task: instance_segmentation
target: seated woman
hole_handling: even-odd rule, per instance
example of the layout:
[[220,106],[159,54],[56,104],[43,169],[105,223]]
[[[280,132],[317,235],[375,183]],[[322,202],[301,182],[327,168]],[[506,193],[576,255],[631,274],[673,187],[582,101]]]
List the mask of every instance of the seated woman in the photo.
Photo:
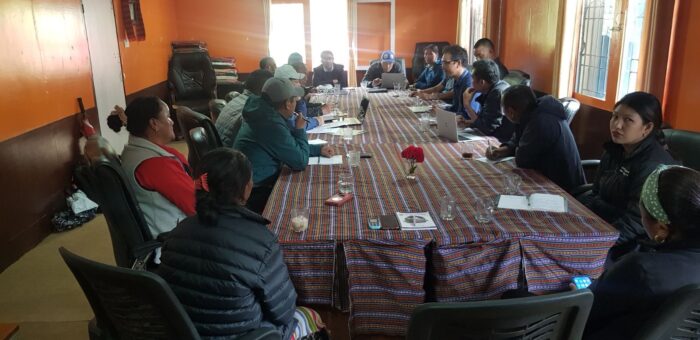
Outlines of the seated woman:
[[587,207],[611,224],[621,233],[609,256],[613,260],[637,247],[637,239],[647,239],[642,226],[638,203],[643,183],[647,176],[660,164],[675,164],[673,158],[665,148],[664,136],[661,129],[662,121],[661,105],[656,97],[646,92],[634,92],[626,95],[615,105],[610,122],[611,141],[605,144],[601,162],[593,186],[593,191],[584,196],[578,197]]
[[204,338],[234,338],[256,329],[266,327],[277,329],[285,339],[299,339],[324,327],[317,313],[307,308],[297,308],[295,302],[297,295],[288,274],[276,236],[265,226],[271,222],[244,207],[253,187],[252,166],[243,153],[227,148],[220,148],[207,153],[202,159],[197,174],[196,208],[197,214],[182,221],[170,234],[163,248],[158,274],[166,280],[190,316],[200,335]]
[[586,328],[586,338],[595,339],[631,339],[641,324],[652,315],[669,295],[683,286],[700,283],[700,172],[684,167],[660,165],[647,179],[642,188],[640,207],[643,224],[647,234],[656,244],[653,251],[643,251],[631,253],[623,257],[611,267],[590,287],[594,294],[594,302]]
[[134,190],[135,195],[153,236],[172,230],[176,226],[177,222],[194,213],[194,183],[189,174],[189,166],[185,156],[173,148],[165,145],[174,139],[173,122],[169,117],[169,109],[163,101],[156,97],[142,97],[131,101],[125,112],[120,106],[115,106],[115,110],[108,118],[108,124],[114,131],[119,132],[125,119],[127,129],[130,133],[128,143],[124,148],[121,157],[122,166]]

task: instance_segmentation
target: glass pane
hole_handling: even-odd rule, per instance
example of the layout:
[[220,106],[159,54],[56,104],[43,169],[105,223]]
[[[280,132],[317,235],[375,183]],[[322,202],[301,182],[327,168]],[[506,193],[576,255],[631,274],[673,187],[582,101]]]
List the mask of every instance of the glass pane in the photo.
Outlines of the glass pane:
[[321,52],[325,50],[330,50],[333,54],[335,63],[344,65],[346,70],[348,69],[349,51],[350,51],[348,35],[348,5],[347,0],[310,0],[310,7],[311,40],[312,54],[312,67],[318,67],[321,63]]
[[270,55],[275,61],[278,66],[280,66],[287,63],[288,58],[291,53],[296,52],[301,54],[305,59],[304,13],[302,4],[272,4],[270,10],[270,28],[269,45]]
[[642,46],[641,41],[644,22],[646,0],[629,0],[629,5],[627,13],[622,51],[621,68],[619,82],[619,87],[617,93],[617,100],[626,94],[637,90],[637,78],[638,74],[640,50]]
[[615,0],[584,0],[583,9],[583,16],[581,20],[581,29],[579,45],[580,47],[578,59],[576,81],[576,92],[593,97],[601,99],[605,99],[607,76],[609,63],[610,43],[614,20]]

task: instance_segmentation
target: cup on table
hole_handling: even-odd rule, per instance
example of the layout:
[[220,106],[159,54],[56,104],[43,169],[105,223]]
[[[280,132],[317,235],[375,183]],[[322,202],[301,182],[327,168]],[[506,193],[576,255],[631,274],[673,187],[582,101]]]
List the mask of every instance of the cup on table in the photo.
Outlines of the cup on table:
[[394,81],[393,86],[394,91],[397,91],[397,94],[398,92],[401,88],[401,84],[399,82],[395,82]]
[[367,89],[369,82],[369,81],[364,80],[362,81],[361,82],[361,88],[363,89]]
[[455,216],[456,208],[456,201],[452,196],[448,195],[444,195],[439,201],[440,205],[440,218],[446,221],[454,220]]
[[481,197],[477,198],[475,206],[475,218],[478,222],[483,224],[488,223],[493,219],[493,212],[495,208],[495,202],[493,198],[489,197]]
[[351,173],[344,173],[339,175],[338,185],[338,189],[340,194],[343,195],[349,194],[353,192],[354,179]]
[[352,150],[348,152],[346,156],[347,156],[348,165],[351,167],[358,167],[360,163],[360,151],[354,150]]
[[346,128],[342,128],[342,136],[345,141],[352,141],[353,137],[353,133],[354,133],[353,129],[349,127],[344,127]]
[[471,143],[465,142],[461,142],[459,143],[460,147],[460,151],[462,159],[472,159],[474,156],[473,148]]
[[522,178],[516,174],[512,173],[503,175],[504,177],[505,191],[504,189],[506,195],[515,195],[519,194],[522,181]]
[[308,229],[308,225],[309,209],[306,207],[298,207],[292,209],[291,219],[292,229],[296,232],[302,232]]
[[423,112],[425,113],[422,113],[419,119],[419,131],[422,132],[428,132],[430,129],[430,116],[427,112]]
[[340,84],[334,84],[334,93],[336,94],[340,94],[341,92]]

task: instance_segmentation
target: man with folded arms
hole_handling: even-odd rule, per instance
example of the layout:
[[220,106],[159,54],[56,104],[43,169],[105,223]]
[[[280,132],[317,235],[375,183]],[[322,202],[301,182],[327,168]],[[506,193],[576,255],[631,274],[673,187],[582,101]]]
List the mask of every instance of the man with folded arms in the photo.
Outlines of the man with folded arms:
[[477,112],[469,105],[465,105],[464,112],[458,119],[472,128],[478,130],[485,135],[489,136],[493,136],[504,142],[511,139],[514,129],[513,125],[503,114],[501,108],[501,100],[502,92],[510,86],[504,81],[499,79],[499,72],[498,67],[494,61],[486,59],[474,62],[472,72],[472,87],[468,88],[463,94],[463,103],[471,103],[473,98],[476,93],[482,93],[476,100],[479,105],[479,111]]
[[308,164],[308,156],[320,156],[331,157],[334,153],[334,149],[329,145],[309,145],[305,131],[306,121],[300,114],[296,116],[294,129],[289,128],[286,121],[295,115],[294,111],[298,98],[304,95],[303,88],[294,86],[288,78],[279,78],[275,77],[267,80],[263,86],[261,97],[251,96],[248,100],[243,110],[244,121],[236,138],[234,148],[244,153],[253,165],[253,177],[254,187],[248,202],[248,207],[255,212],[262,212],[272,189],[277,179],[282,165],[286,165],[293,170],[304,170]]
[[368,81],[368,87],[378,87],[382,85],[382,73],[402,73],[403,71],[400,64],[396,63],[394,54],[391,50],[383,51],[380,56],[380,60],[372,64],[368,69],[362,81]]
[[562,104],[555,98],[547,96],[537,99],[531,88],[524,85],[515,85],[505,90],[502,97],[502,107],[508,119],[517,125],[515,133],[510,141],[503,144],[499,148],[492,147],[487,150],[486,156],[492,160],[508,156],[515,155],[516,165],[521,168],[532,169],[536,170],[567,191],[577,187],[585,183],[584,175],[578,150],[572,133],[569,127],[565,110]]
[[319,66],[313,69],[313,75],[312,84],[315,88],[320,85],[333,85],[339,84],[341,88],[347,87],[347,77],[344,71],[344,65],[334,63],[334,54],[330,51],[326,50],[321,53],[322,64]]

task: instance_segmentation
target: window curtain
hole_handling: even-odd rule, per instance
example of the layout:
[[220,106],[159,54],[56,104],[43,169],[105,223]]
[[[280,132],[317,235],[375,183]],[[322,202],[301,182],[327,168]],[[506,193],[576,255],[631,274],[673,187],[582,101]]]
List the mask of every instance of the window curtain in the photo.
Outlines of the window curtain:
[[269,47],[270,27],[270,14],[271,0],[261,0],[262,2],[264,16],[265,24],[265,36],[268,40],[267,46],[268,46],[267,54],[269,57],[270,53]]
[[127,38],[131,41],[144,41],[146,38],[146,32],[140,5],[140,0],[122,0],[121,3],[122,19]]
[[357,39],[357,26],[357,0],[353,0],[347,2],[348,8],[348,35],[349,39],[350,51],[349,60],[347,69],[348,75],[348,86],[357,86],[356,71],[356,67],[358,58]]
[[457,43],[465,48],[469,53],[469,58],[470,62],[474,62],[476,60],[472,52],[472,47],[476,41],[484,36],[484,0],[460,0],[459,3],[458,14],[457,37]]

